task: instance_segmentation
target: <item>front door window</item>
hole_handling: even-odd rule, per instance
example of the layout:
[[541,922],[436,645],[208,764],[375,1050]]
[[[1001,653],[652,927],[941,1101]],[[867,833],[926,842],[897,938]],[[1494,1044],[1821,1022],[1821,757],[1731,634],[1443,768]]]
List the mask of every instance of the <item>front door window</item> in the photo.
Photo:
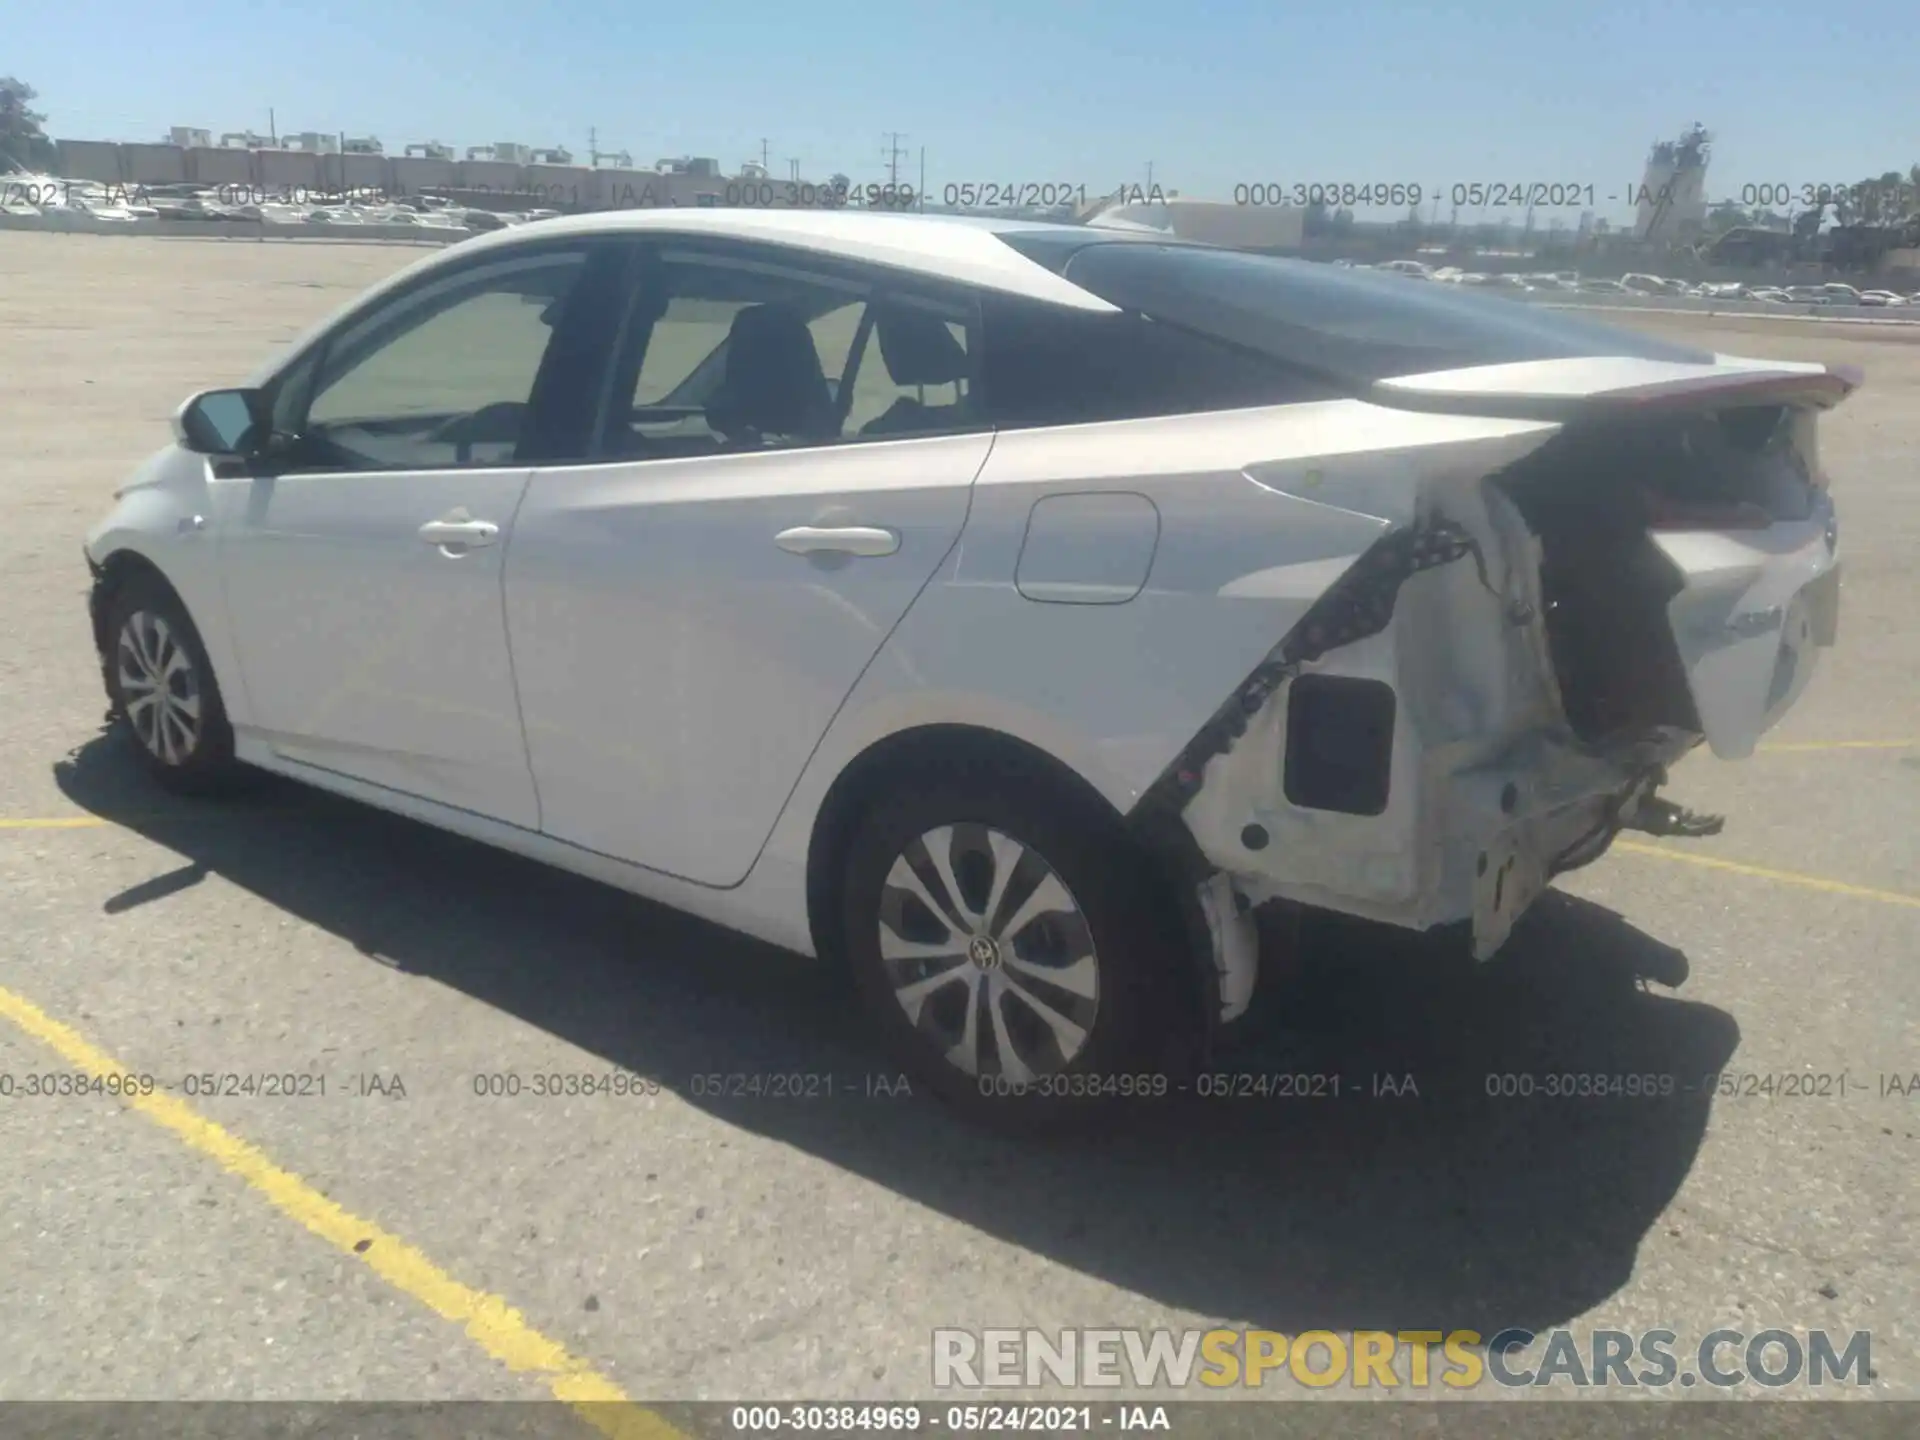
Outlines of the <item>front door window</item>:
[[523,438],[536,379],[561,314],[585,268],[581,253],[526,257],[460,273],[382,307],[349,328],[329,346],[302,428],[302,468],[417,471],[450,467],[512,465]]

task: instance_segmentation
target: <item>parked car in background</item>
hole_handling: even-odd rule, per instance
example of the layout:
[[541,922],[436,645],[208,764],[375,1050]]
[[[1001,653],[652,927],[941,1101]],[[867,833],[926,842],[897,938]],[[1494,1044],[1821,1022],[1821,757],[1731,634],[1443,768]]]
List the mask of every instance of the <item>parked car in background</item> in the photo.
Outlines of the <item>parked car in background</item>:
[[111,204],[98,200],[76,197],[70,201],[71,208],[94,220],[110,224],[129,224],[156,214],[151,207],[143,207],[148,213],[143,215],[132,207],[122,204]]
[[1822,365],[1728,358],[1445,287],[1087,227],[838,212],[685,210],[571,216],[472,238],[399,271],[235,387],[196,394],[86,539],[93,644],[131,755],[157,785],[202,795],[261,768],[592,877],[849,968],[878,1036],[914,1078],[974,1114],[1081,1112],[1186,1056],[1247,1010],[1258,975],[1257,905],[1315,906],[1418,930],[1459,923],[1478,957],[1493,955],[1555,874],[1601,857],[1624,827],[1651,824],[1669,768],[1698,746],[1738,759],[1797,701],[1836,625],[1836,531],[1815,429],[1858,378]]
[[173,220],[204,221],[208,222],[233,218],[234,214],[232,208],[198,197],[173,199],[157,199],[151,202],[151,208],[158,218]]

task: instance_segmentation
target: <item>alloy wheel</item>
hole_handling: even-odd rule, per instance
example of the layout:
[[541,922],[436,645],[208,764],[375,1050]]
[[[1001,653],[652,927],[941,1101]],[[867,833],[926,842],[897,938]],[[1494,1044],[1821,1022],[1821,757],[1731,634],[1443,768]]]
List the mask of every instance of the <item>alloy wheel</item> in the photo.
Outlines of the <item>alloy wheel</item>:
[[200,741],[202,702],[198,675],[186,646],[164,618],[150,610],[139,610],[129,616],[121,629],[116,646],[117,681],[124,711],[139,743],[152,756],[167,766],[182,766],[192,757]]
[[1086,1047],[1100,1005],[1099,963],[1088,921],[1075,897],[1039,851],[1000,831],[980,824],[955,824],[928,830],[897,855],[882,889],[878,948],[892,991],[908,1020],[956,1068],[970,1075],[1024,1082],[1061,1071]]

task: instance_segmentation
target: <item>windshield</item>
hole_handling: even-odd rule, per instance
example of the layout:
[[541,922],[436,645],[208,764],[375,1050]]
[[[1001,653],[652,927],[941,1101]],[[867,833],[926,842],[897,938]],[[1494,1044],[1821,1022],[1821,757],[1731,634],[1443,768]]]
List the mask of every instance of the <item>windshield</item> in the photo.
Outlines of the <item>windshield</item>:
[[[1601,354],[1706,364],[1711,354],[1512,300],[1475,294],[1394,275],[1196,246],[1128,243],[1093,243],[1077,249],[1065,262],[1064,277],[1115,305],[1224,339],[1353,384],[1450,368]],[[1017,234],[1007,242],[1021,248]]]

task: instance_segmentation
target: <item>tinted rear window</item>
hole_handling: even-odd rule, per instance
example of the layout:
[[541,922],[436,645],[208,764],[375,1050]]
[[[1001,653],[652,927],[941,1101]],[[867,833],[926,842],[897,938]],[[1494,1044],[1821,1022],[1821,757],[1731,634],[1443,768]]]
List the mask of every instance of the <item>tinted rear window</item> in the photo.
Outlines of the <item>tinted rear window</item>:
[[984,395],[993,424],[1005,428],[1076,424],[1256,407],[1336,398],[1342,393],[1322,377],[1185,327],[1133,313],[1099,313],[989,295],[983,301]]
[[[1613,327],[1587,322],[1519,300],[1479,295],[1449,285],[1370,271],[1187,245],[1097,242],[1076,248],[1064,260],[1064,277],[1115,305],[1231,342],[1357,385],[1392,377],[1460,367],[1607,354],[1696,364],[1709,362],[1710,354]],[[1021,249],[1017,235],[1007,241]]]

